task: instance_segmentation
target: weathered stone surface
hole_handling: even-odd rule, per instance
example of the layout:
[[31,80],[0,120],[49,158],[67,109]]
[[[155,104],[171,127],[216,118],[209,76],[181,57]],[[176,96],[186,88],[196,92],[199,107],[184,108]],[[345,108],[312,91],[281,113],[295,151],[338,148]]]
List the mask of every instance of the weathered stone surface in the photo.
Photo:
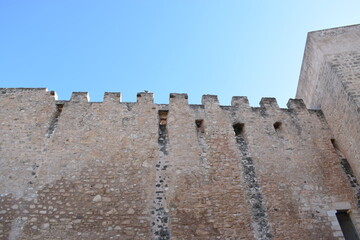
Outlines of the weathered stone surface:
[[[356,228],[359,229],[360,217],[358,211],[360,186],[357,181],[358,172],[356,158],[353,151],[357,143],[347,148],[343,148],[345,134],[354,142],[360,135],[351,117],[346,125],[339,121],[341,132],[333,127],[337,120],[327,118],[337,115],[336,111],[348,111],[356,116],[353,106],[347,107],[345,99],[355,99],[359,88],[354,84],[345,91],[341,86],[340,75],[348,81],[356,76],[356,71],[348,72],[354,66],[344,60],[350,57],[354,63],[358,57],[352,53],[325,56],[333,65],[320,63],[323,81],[327,82],[322,89],[330,92],[318,96],[321,101],[323,110],[306,109],[317,107],[307,94],[303,100],[289,99],[288,109],[279,108],[274,98],[263,98],[259,107],[250,107],[246,97],[233,97],[231,106],[220,106],[217,97],[213,95],[204,95],[201,105],[188,105],[187,94],[170,94],[170,104],[154,104],[153,94],[146,92],[137,94],[137,103],[121,103],[121,93],[105,93],[104,102],[97,103],[89,102],[88,93],[74,93],[69,101],[57,101],[55,92],[44,89],[0,89],[0,239],[203,239],[344,239],[336,214],[337,210],[349,210]],[[338,96],[338,105],[333,114],[325,101]],[[298,92],[305,92],[304,87],[315,83],[300,83]],[[307,51],[317,51],[312,44]],[[306,64],[302,66],[314,67],[318,65]],[[344,34],[339,30],[334,30],[336,34]]]
[[322,109],[328,123],[332,130],[339,148],[349,161],[358,179],[360,176],[360,73],[360,24],[343,27],[312,32],[308,34],[296,97],[304,99],[305,104],[312,109]]

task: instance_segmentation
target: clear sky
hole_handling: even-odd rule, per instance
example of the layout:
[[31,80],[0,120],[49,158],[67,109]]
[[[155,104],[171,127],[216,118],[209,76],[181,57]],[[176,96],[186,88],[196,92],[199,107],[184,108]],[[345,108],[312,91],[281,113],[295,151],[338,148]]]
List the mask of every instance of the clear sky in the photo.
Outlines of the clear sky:
[[72,91],[89,91],[91,101],[102,101],[104,91],[122,92],[123,101],[136,101],[136,93],[146,90],[155,93],[155,103],[169,103],[169,93],[188,93],[190,103],[200,104],[202,94],[218,94],[221,105],[229,105],[232,96],[248,96],[251,106],[258,106],[261,97],[276,97],[280,106],[284,107],[289,98],[294,98],[299,76],[307,32],[316,30],[360,23],[360,0],[300,0],[264,1],[226,0],[102,0],[95,1],[89,0],[0,0],[0,87],[44,87],[57,92],[60,100],[69,100]]

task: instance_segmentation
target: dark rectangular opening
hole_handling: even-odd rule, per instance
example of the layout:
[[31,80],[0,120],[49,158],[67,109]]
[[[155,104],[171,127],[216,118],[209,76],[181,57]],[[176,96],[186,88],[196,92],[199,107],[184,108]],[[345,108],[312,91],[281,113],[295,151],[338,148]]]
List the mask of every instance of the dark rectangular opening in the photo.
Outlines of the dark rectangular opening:
[[282,124],[280,124],[282,123],[278,121],[273,124],[275,130],[279,130]]
[[336,214],[336,216],[340,225],[342,231],[346,240],[359,240],[359,238],[355,228],[353,224],[349,214],[347,210],[338,210]]
[[233,127],[235,134],[235,136],[241,136],[243,134],[244,128],[244,123],[235,123],[234,125],[233,123]]
[[167,121],[168,111],[166,110],[159,110],[159,124],[160,126],[164,126],[167,125]]
[[195,123],[197,130],[198,133],[203,133],[205,132],[204,125],[204,120],[202,119],[199,119],[195,120]]

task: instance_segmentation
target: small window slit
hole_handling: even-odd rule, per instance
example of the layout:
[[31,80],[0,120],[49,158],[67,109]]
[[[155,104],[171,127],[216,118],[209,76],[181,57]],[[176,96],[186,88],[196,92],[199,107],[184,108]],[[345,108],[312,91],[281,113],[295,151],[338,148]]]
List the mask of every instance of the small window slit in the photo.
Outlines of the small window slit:
[[167,121],[168,111],[164,110],[159,110],[159,125],[163,126],[167,125]]
[[279,121],[276,121],[273,125],[273,126],[276,131],[280,129],[282,125],[283,124]]
[[204,120],[202,119],[199,119],[195,120],[195,122],[196,128],[198,133],[203,133],[205,132],[204,125]]
[[243,135],[244,129],[244,123],[235,123],[233,126],[234,131],[236,136],[238,136]]

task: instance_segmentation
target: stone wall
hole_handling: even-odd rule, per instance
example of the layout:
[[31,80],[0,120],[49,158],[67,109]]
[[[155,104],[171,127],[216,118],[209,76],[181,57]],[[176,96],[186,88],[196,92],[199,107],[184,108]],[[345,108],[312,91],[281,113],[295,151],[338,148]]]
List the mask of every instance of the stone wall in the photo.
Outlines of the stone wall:
[[360,75],[360,25],[349,26],[312,32],[308,34],[296,97],[303,99],[309,108],[322,110],[333,133],[340,151],[348,160],[353,169],[356,176],[360,178]]
[[344,239],[335,215],[336,210],[351,210],[355,226],[359,227],[357,192],[359,188],[355,183],[350,167],[344,167],[339,149],[335,149],[331,141],[334,137],[321,110],[307,110],[302,100],[289,100],[288,109],[280,109],[274,98],[263,98],[259,107],[250,107],[246,97],[233,97],[231,106],[220,106],[216,96],[204,94],[201,105],[188,105],[186,94],[170,94],[170,104],[154,104],[152,93],[139,93],[136,103],[122,103],[120,93],[106,93],[103,102],[89,102],[87,93],[74,93],[69,101],[56,101],[56,94],[45,89],[0,89],[0,165],[0,239]]

